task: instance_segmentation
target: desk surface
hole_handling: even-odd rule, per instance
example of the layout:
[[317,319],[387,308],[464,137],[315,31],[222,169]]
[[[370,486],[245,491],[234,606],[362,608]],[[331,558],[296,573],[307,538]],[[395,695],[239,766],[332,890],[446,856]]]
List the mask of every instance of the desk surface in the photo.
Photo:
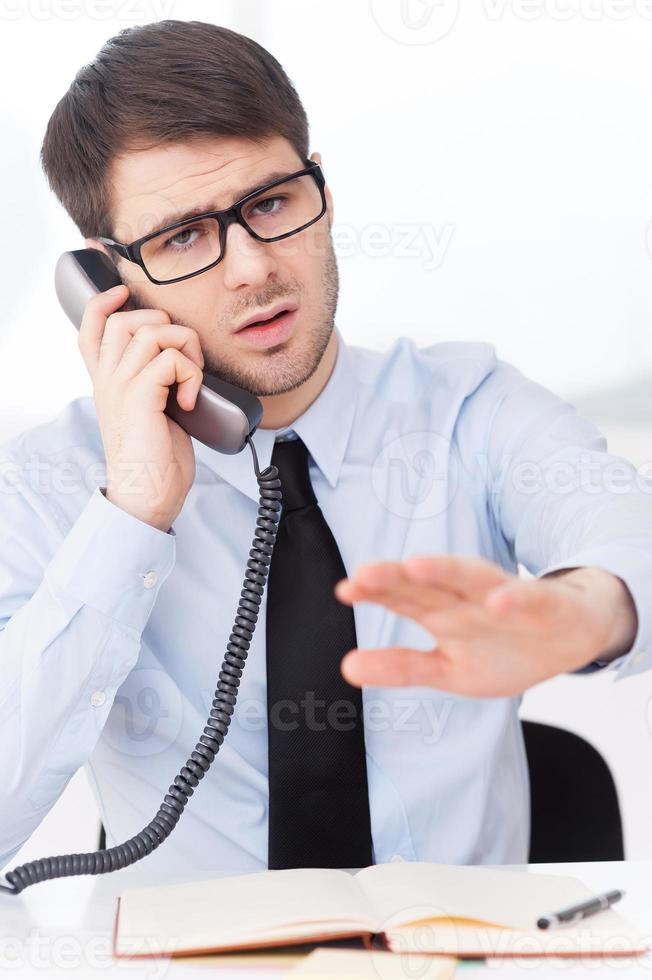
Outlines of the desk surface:
[[[74,980],[146,977],[150,980],[188,980],[202,976],[209,968],[210,974],[247,980],[286,976],[287,966],[274,969],[237,968],[219,966],[219,957],[136,960],[112,960],[111,940],[116,898],[126,887],[169,883],[180,878],[149,873],[146,862],[106,876],[61,879],[33,886],[17,897],[0,893],[0,973],[25,980],[47,977]],[[575,875],[597,892],[621,887],[626,893],[617,910],[652,937],[652,861],[636,861],[532,866],[538,872]],[[514,962],[461,963],[455,976],[476,980],[486,977],[502,978],[557,976],[566,980],[620,976],[629,980],[652,977],[652,957],[637,960],[623,960],[611,966],[594,961],[584,965],[563,961],[546,960]],[[213,871],[203,877],[216,877]]]

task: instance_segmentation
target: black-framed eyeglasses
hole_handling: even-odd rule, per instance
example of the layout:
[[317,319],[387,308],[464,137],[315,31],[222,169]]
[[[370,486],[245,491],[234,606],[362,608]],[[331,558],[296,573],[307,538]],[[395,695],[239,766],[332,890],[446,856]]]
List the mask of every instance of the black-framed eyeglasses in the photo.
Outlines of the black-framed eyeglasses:
[[153,284],[160,285],[182,281],[214,267],[224,258],[228,226],[234,222],[239,224],[258,242],[275,242],[298,233],[319,220],[326,211],[325,180],[320,165],[314,161],[304,160],[306,166],[302,169],[261,186],[224,210],[206,212],[190,218],[185,218],[127,244],[102,237],[97,239],[121,256],[139,265]]

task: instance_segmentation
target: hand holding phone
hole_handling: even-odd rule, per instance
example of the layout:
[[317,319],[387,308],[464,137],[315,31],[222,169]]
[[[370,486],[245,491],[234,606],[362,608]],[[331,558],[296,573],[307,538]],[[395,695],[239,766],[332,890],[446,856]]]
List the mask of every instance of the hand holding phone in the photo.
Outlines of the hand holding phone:
[[55,270],[55,288],[62,307],[80,334],[79,346],[92,379],[110,474],[107,497],[148,523],[168,529],[182,505],[194,477],[194,456],[190,435],[217,452],[232,454],[240,452],[262,419],[262,405],[254,395],[203,371],[203,358],[196,330],[172,324],[163,310],[128,310],[128,288],[122,284],[112,263],[98,249],[83,249],[62,253]]
[[170,385],[177,384],[176,399],[183,410],[192,411],[203,377],[203,358],[197,332],[189,327],[172,324],[167,313],[155,309],[119,311],[129,296],[127,286],[121,285],[92,297],[86,305],[79,334],[79,347],[92,380],[97,414],[105,452],[107,471],[107,499],[146,523],[167,531],[179,513],[195,477],[195,458],[190,435],[165,413]]

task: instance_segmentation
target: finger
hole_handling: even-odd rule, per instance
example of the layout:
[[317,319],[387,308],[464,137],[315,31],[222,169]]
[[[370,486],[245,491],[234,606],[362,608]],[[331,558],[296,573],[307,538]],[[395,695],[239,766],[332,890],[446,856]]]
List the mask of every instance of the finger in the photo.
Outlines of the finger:
[[352,605],[356,602],[376,603],[396,614],[412,619],[438,636],[444,629],[447,635],[467,635],[472,628],[486,628],[486,623],[476,627],[479,614],[489,621],[489,610],[480,607],[476,604],[455,598],[449,593],[433,588],[424,589],[409,583],[405,590],[400,588],[385,592],[361,588],[347,580],[341,580],[334,588],[336,598],[344,604]]
[[167,348],[159,354],[142,370],[133,383],[151,394],[150,406],[162,412],[165,408],[171,384],[177,383],[178,387],[176,393],[178,403],[183,410],[190,411],[194,406],[196,397],[203,380],[203,373],[200,367],[175,348]]
[[98,293],[91,298],[86,305],[79,332],[78,345],[87,368],[92,379],[96,377],[100,345],[107,318],[125,303],[129,295],[128,288],[124,285],[119,285],[107,291]]
[[347,580],[342,580],[334,586],[334,593],[337,599],[344,604],[349,605],[360,602],[373,603],[379,604],[401,615],[416,617],[423,617],[435,611],[446,608],[458,600],[452,599],[450,595],[438,590],[424,590],[414,586],[410,587],[399,587],[389,591],[375,590],[359,586]]
[[156,326],[170,325],[170,317],[164,310],[140,309],[138,310],[117,312],[108,317],[101,340],[98,363],[98,371],[105,376],[112,374],[120,363],[126,349],[137,331],[147,325]]
[[349,579],[362,587],[374,590],[386,590],[408,581],[404,570],[403,563],[394,561],[375,561],[357,565]]
[[410,580],[406,572],[404,563],[388,562],[378,562],[358,566],[351,578],[340,580],[336,585],[336,596],[340,601],[350,604],[356,601],[378,602],[387,605],[403,601],[407,607],[424,614],[435,609],[448,608],[452,601],[460,601],[461,596],[438,586],[422,585]]
[[511,580],[515,577],[504,570],[496,563],[483,558],[451,555],[437,555],[435,556],[414,556],[405,561],[405,572],[408,579],[416,583],[437,586],[468,599],[479,600],[491,589]]
[[352,581],[364,590],[375,593],[402,592],[408,594],[416,595],[420,592],[425,596],[432,595],[435,590],[448,592],[439,583],[420,582],[409,574],[408,560],[401,562],[378,562],[361,564],[355,570]]
[[416,584],[436,587],[464,598],[477,598],[490,588],[509,580],[512,576],[495,563],[479,558],[443,555],[439,556],[415,556],[400,562],[379,562],[360,564],[349,579],[364,588],[375,589],[389,589],[402,584]]
[[389,593],[369,592],[352,585],[347,579],[336,584],[334,591],[337,599],[347,605],[352,605],[356,602],[365,602],[376,603],[383,606],[398,615],[404,616],[419,621],[424,616],[431,611],[432,603],[428,606],[417,596],[404,595],[396,591]]
[[409,648],[395,647],[375,649],[355,649],[345,655],[341,662],[341,673],[347,681],[356,686],[370,685],[375,686],[429,686],[446,688],[447,659],[438,650],[422,651]]
[[[513,616],[493,608],[486,604],[452,599],[448,596],[437,605],[421,601],[419,596],[414,598],[393,593],[378,595],[368,595],[364,592],[359,596],[354,592],[353,601],[375,602],[395,613],[412,619],[431,633],[438,641],[446,641],[456,639],[480,639],[491,635],[502,634],[523,628],[531,630],[533,621],[529,615],[524,625],[518,623]],[[347,586],[338,584],[335,590],[337,597]]]
[[401,579],[398,571],[399,563],[393,562],[377,562],[358,565],[349,577],[339,580],[335,586],[335,593],[338,599],[349,604],[355,601],[373,600],[390,589],[396,589],[396,584]]
[[172,347],[180,351],[203,369],[204,359],[198,334],[194,329],[176,324],[153,325],[148,323],[135,330],[116,370],[120,377],[128,380],[134,377],[156,356],[164,349]]

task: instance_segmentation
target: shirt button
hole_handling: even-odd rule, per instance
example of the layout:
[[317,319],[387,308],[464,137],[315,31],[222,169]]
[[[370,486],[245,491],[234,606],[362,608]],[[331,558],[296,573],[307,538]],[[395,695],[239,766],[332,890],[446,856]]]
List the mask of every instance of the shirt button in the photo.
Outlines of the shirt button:
[[391,857],[390,861],[393,862],[399,862],[404,860],[401,854],[397,853],[396,853]]
[[155,586],[158,578],[156,571],[148,571],[143,577],[143,584],[146,589],[149,589]]
[[643,659],[645,655],[645,651],[638,651],[631,659],[631,664],[635,665],[639,664]]
[[97,707],[101,706],[105,703],[106,699],[106,694],[102,691],[95,691],[90,698],[90,702],[92,706]]

